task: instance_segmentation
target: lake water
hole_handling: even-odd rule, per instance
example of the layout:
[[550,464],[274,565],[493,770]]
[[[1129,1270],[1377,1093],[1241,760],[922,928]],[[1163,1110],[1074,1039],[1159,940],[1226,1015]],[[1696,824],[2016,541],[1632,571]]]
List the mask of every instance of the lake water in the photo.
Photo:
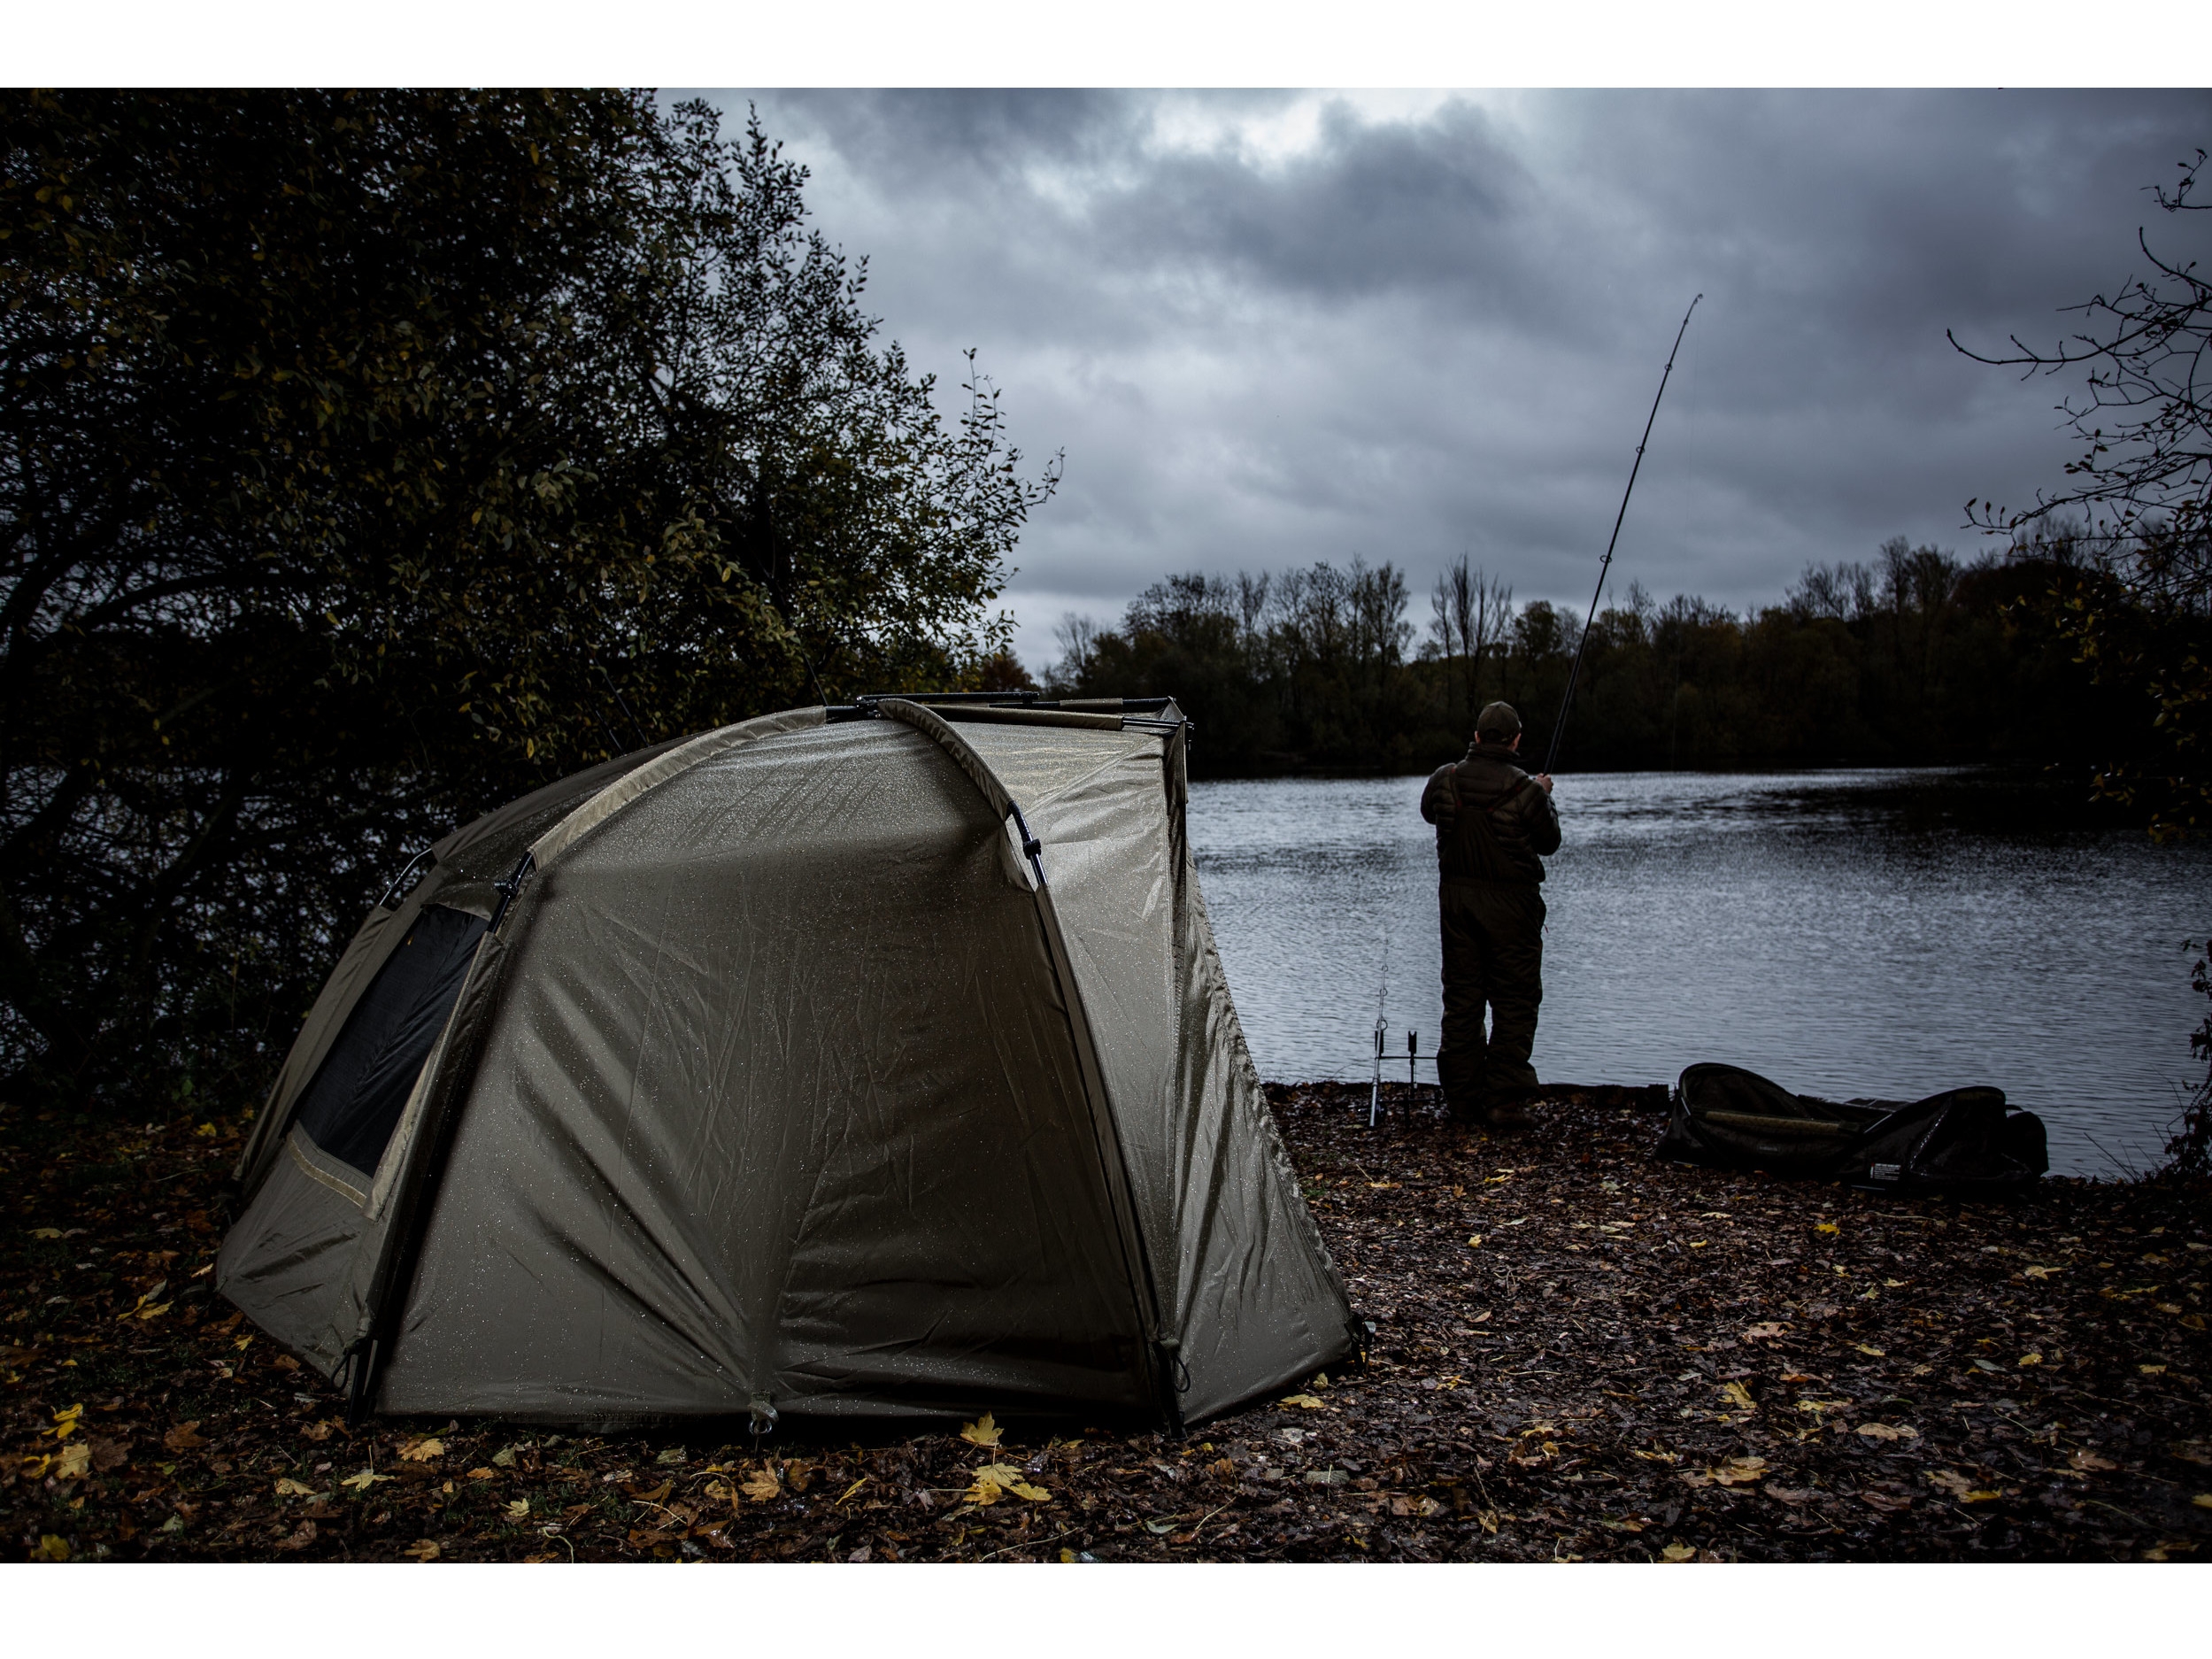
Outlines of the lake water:
[[[1565,843],[1549,864],[1545,999],[1534,1061],[1547,1080],[1637,1084],[1672,1080],[1693,1061],[1738,1063],[1809,1094],[1909,1099],[1963,1084],[1992,1084],[2046,1119],[2054,1173],[2110,1175],[2154,1162],[2193,1076],[2187,1038],[2205,1008],[2190,989],[2185,943],[2212,928],[2212,848],[2154,848],[2139,831],[2053,823],[2052,796],[1989,774],[1856,770],[1760,775],[1641,774],[1562,776],[1556,786]],[[1208,782],[1191,786],[1190,834],[1229,979],[1261,1076],[1283,1080],[1368,1077],[1378,1006],[1390,1028],[1388,1077],[1406,1078],[1406,1030],[1420,1032],[1422,1081],[1430,1081],[1441,1012],[1433,831],[1418,817],[1421,778]]]

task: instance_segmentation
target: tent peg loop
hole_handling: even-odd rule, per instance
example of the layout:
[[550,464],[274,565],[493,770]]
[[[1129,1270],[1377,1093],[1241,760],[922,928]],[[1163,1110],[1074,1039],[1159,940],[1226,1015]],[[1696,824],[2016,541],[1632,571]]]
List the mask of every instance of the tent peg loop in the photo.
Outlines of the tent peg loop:
[[750,1431],[756,1455],[762,1437],[774,1433],[779,1419],[779,1414],[772,1403],[771,1397],[765,1393],[756,1393],[749,1401]]
[[1192,1381],[1187,1365],[1181,1357],[1179,1339],[1170,1336],[1156,1338],[1153,1344],[1165,1385],[1161,1402],[1170,1431],[1180,1438],[1187,1428],[1180,1396],[1190,1389]]

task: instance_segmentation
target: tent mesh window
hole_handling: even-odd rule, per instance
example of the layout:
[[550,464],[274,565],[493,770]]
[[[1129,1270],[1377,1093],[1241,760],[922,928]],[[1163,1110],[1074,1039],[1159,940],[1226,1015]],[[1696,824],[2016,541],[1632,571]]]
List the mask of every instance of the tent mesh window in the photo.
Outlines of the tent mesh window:
[[380,969],[300,1101],[295,1122],[319,1150],[368,1177],[373,1175],[423,1066],[461,990],[470,961],[489,924],[484,919],[436,904],[425,907],[404,941]]

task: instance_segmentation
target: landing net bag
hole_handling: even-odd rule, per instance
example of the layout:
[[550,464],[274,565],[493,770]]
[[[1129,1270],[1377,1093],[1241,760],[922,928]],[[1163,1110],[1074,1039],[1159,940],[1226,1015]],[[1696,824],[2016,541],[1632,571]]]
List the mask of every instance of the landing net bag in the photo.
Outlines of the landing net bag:
[[1671,1098],[1670,1123],[1656,1150],[1659,1156],[1719,1169],[1762,1170],[1784,1177],[1837,1180],[1900,1192],[1998,1192],[2031,1184],[2048,1169],[2044,1123],[2034,1113],[2008,1107],[2003,1092],[1985,1085],[1952,1090],[1909,1102],[1861,1099],[1841,1101],[1794,1093],[1759,1074],[1724,1064],[1697,1064],[1684,1070]]

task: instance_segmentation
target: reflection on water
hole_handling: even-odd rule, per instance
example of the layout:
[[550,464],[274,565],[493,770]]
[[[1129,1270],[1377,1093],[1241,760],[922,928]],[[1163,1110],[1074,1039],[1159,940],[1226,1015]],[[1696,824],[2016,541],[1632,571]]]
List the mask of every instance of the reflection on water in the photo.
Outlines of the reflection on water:
[[[2204,847],[2152,848],[2138,831],[2056,827],[2032,794],[1982,774],[1862,771],[1785,775],[1621,774],[1562,777],[1558,787],[1565,843],[1549,869],[1545,999],[1534,1062],[1547,1079],[1634,1084],[1669,1080],[1696,1060],[1739,1063],[1805,1092],[1908,1099],[1962,1084],[1992,1084],[2047,1119],[2054,1172],[2108,1175],[2154,1161],[2192,1076],[2187,1035],[2201,1015],[2182,945],[2212,924],[2212,857]],[[1190,832],[1229,977],[1260,1074],[1272,1078],[1367,1077],[1379,998],[1395,1060],[1385,1074],[1404,1078],[1406,1029],[1419,1030],[1426,1081],[1441,1014],[1432,832],[1418,817],[1421,778],[1214,782],[1191,787]]]

